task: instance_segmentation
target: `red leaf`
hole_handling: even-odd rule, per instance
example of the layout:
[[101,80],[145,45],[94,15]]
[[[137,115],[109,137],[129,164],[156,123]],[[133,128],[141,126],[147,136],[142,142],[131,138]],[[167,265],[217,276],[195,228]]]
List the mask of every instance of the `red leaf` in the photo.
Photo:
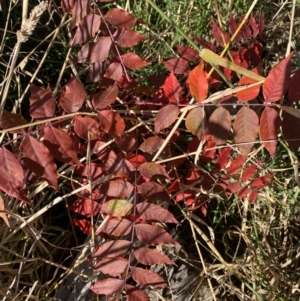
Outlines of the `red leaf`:
[[150,181],[151,182],[143,182],[142,184],[137,186],[138,190],[138,191],[147,201],[152,202],[160,202],[161,200],[168,201],[170,200],[170,198],[168,194],[162,186],[154,182]]
[[88,83],[93,82],[97,82],[101,80],[104,75],[104,63],[94,63],[89,65],[85,82]]
[[120,198],[125,198],[129,196],[132,192],[134,187],[133,186],[131,183],[125,180],[119,179],[115,180],[112,180],[105,183],[101,185],[100,189],[99,189],[102,194],[105,195]]
[[[231,35],[232,35],[237,31],[238,27],[238,26],[234,18],[233,17],[232,13],[230,13],[229,20],[229,27]],[[235,42],[240,43],[242,39],[242,36],[240,32],[239,31],[235,38]]]
[[123,72],[122,65],[118,62],[112,62],[108,67],[106,70],[105,74],[103,76],[107,78],[109,78],[115,81],[119,81],[121,78],[123,74]]
[[246,181],[250,179],[254,174],[257,168],[257,165],[255,164],[251,164],[249,167],[244,170],[241,177],[241,181]]
[[104,295],[108,296],[122,290],[124,284],[124,280],[117,279],[113,278],[107,278],[102,280],[97,281],[94,285],[90,286],[90,290],[99,295]]
[[263,93],[265,101],[266,102],[273,102],[277,101],[283,97],[286,92],[288,88],[291,69],[291,63],[290,61],[293,54],[293,51],[290,55],[283,60],[276,66],[270,71],[266,79],[263,84]]
[[96,120],[93,119],[89,117],[75,116],[73,120],[74,120],[74,130],[77,135],[81,138],[85,140],[88,140],[88,132],[90,132],[90,139],[93,140],[98,139],[99,135],[99,125]]
[[201,155],[201,161],[205,162],[209,162],[214,158],[216,151],[216,145],[214,141],[212,139],[210,135],[206,135],[202,138],[204,142],[205,140],[205,144]]
[[145,157],[141,155],[137,154],[139,155],[132,154],[126,157],[128,161],[129,162],[131,163],[134,168],[134,169],[139,167],[141,164],[146,162],[147,161]]
[[106,13],[105,18],[111,25],[121,28],[129,29],[135,26],[136,25],[138,20],[132,16],[132,15],[125,11],[118,8],[112,8]]
[[102,110],[106,108],[115,101],[118,95],[119,91],[117,85],[111,85],[113,86],[109,86],[106,90],[102,90],[102,91],[96,94],[92,95],[91,100],[95,110]]
[[249,19],[249,24],[252,30],[252,37],[255,38],[256,38],[259,33],[259,28],[254,17],[253,16],[252,14]]
[[99,122],[101,127],[104,132],[109,134],[113,137],[123,134],[125,129],[125,123],[123,119],[120,115],[120,114],[110,110],[103,110],[99,112],[98,116]]
[[161,147],[165,140],[162,138],[158,136],[153,136],[148,138],[140,145],[139,149],[144,152],[151,154],[152,154],[157,151]]
[[50,117],[53,117],[55,113],[55,101],[52,95],[51,89],[49,88],[46,90],[40,88],[31,83],[31,97],[29,98],[30,102],[30,113],[31,117],[38,120],[43,119]]
[[97,262],[95,266],[93,266],[93,269],[103,273],[103,274],[107,274],[111,276],[116,277],[123,273],[128,264],[128,261],[124,259],[114,259],[108,258],[106,259],[101,259],[101,260]]
[[257,114],[251,109],[246,107],[242,107],[238,112],[235,119],[233,127],[234,139],[235,143],[239,144],[238,147],[243,156],[247,156],[251,150],[255,142],[259,127],[259,123]]
[[81,20],[88,14],[90,13],[91,0],[82,0],[80,1],[76,1],[74,6],[73,6],[71,14],[72,14],[72,17],[70,25],[71,29],[72,29],[80,24]]
[[148,221],[152,221],[152,220],[161,222],[162,223],[170,223],[181,224],[175,219],[174,215],[167,210],[158,205],[152,204],[147,202],[144,202],[137,204],[136,207],[140,216],[145,220]]
[[249,186],[257,188],[263,188],[269,185],[270,179],[273,178],[274,175],[272,174],[267,174],[267,175],[257,178],[251,181],[251,184],[250,182]]
[[56,128],[51,125],[44,127],[44,138],[43,142],[45,146],[49,149],[54,158],[62,162],[66,163],[75,164],[78,166],[82,165],[78,159],[76,151],[73,148],[73,142],[70,136],[65,132]]
[[164,84],[163,89],[166,96],[172,104],[173,103],[178,103],[181,95],[181,86],[174,74],[172,70],[171,73],[167,78]]
[[216,144],[216,145],[220,145],[225,144],[229,135],[231,127],[231,117],[229,111],[224,108],[220,106],[213,112],[209,119],[208,125],[209,129],[209,132]]
[[225,47],[224,43],[224,41],[226,45],[227,44],[230,42],[230,38],[227,32],[222,32],[221,28],[217,25],[213,19],[212,20],[212,34],[213,36],[220,46]]
[[100,63],[105,61],[108,57],[111,47],[112,43],[111,38],[106,36],[103,36],[98,38],[99,39],[95,42],[89,43],[84,44],[78,53],[77,60],[78,63]]
[[163,228],[146,224],[137,224],[133,227],[135,228],[135,232],[139,240],[149,245],[159,245],[170,244],[180,246],[179,243],[174,240],[171,235],[166,232]]
[[81,177],[86,177],[87,179],[90,175],[93,180],[94,180],[100,177],[101,176],[103,176],[103,171],[99,165],[93,162],[89,165],[90,164],[85,165],[81,165],[81,166],[75,169],[75,173]]
[[104,203],[101,207],[101,212],[112,216],[119,217],[125,216],[131,212],[133,205],[130,203],[125,199],[113,199]]
[[139,168],[138,168],[142,176],[146,177],[146,178],[150,179],[155,176],[161,176],[161,175],[166,177],[169,178],[169,176],[166,171],[164,167],[154,162],[145,162],[140,165]]
[[300,80],[300,67],[294,74],[291,80],[289,85],[288,98],[289,103],[292,104],[300,100],[300,88],[299,84]]
[[300,119],[294,116],[287,113],[286,112],[283,116],[282,127],[282,133],[284,138],[288,144],[291,149],[297,154],[298,154],[298,150],[300,146],[299,127],[300,129]]
[[116,34],[117,38],[116,39],[117,43],[123,47],[131,47],[135,46],[140,43],[143,39],[143,37],[140,33],[136,31],[130,30],[124,29],[126,30],[119,30]]
[[177,105],[170,104],[161,108],[158,112],[155,119],[155,132],[157,133],[173,124],[176,120],[180,112],[180,111]]
[[191,71],[188,78],[187,83],[191,94],[194,98],[194,99],[200,103],[206,99],[207,98],[208,90],[208,83],[207,76],[204,70],[204,63],[202,62]]
[[238,155],[236,159],[232,161],[232,162],[227,170],[227,175],[231,176],[232,175],[236,175],[242,168],[245,162],[245,159],[243,155]]
[[61,6],[64,12],[65,13],[69,13],[72,9],[74,6],[76,2],[76,0],[62,0],[61,2]]
[[97,247],[95,252],[92,257],[107,258],[114,258],[121,257],[125,255],[129,249],[131,245],[131,242],[126,240],[113,240],[104,243]]
[[145,291],[142,290],[137,287],[130,285],[127,284],[126,287],[126,295],[127,301],[149,301],[149,298]]
[[255,188],[254,191],[253,189],[249,196],[249,198],[248,198],[250,203],[254,202],[257,198],[258,194],[258,192]]
[[[251,32],[250,28],[248,24],[244,23],[241,30],[242,33],[245,41],[249,41],[251,38]],[[240,21],[242,21],[242,18],[240,18]]]
[[126,219],[120,219],[112,218],[114,219],[109,219],[105,224],[98,229],[97,230],[96,234],[105,233],[109,235],[112,235],[117,237],[124,236],[129,234],[132,228],[132,222]]
[[191,34],[193,38],[194,38],[196,42],[204,48],[208,49],[215,53],[216,53],[216,46],[212,43],[196,36],[193,33]]
[[241,187],[240,188],[240,183],[238,182],[237,182],[230,184],[230,186],[229,184],[227,188],[231,193],[235,193],[239,191]]
[[200,140],[205,131],[205,126],[206,121],[205,116],[205,112],[203,108],[203,107],[199,107],[201,106],[195,108],[190,111],[186,118],[185,125],[188,131],[192,133],[194,135]]
[[60,96],[60,104],[64,110],[68,113],[70,113],[77,112],[82,106],[85,100],[86,95],[85,90],[81,83],[75,78],[77,77],[72,77],[69,82],[65,86],[63,91]]
[[89,14],[82,19],[79,25],[76,30],[73,40],[70,40],[70,45],[73,46],[77,44],[83,44],[87,42],[92,38],[93,38],[99,29],[100,27],[101,22],[101,18],[99,15],[95,14]]
[[4,201],[1,195],[0,196],[0,216],[8,227],[10,228],[10,224],[6,214],[4,211],[5,210]]
[[182,58],[173,58],[163,62],[165,66],[170,72],[172,71],[176,74],[183,74],[188,71],[190,69],[188,61]]
[[70,205],[69,205],[68,209],[74,212],[78,213],[87,217],[90,217],[93,212],[93,216],[96,216],[100,211],[100,204],[96,202],[89,199],[79,199],[75,201]]
[[118,147],[124,152],[129,153],[133,151],[137,148],[137,142],[135,138],[132,135],[125,133],[121,135],[118,135],[115,139],[115,141]]
[[135,70],[140,69],[149,65],[150,63],[140,58],[137,54],[130,52],[121,55],[121,58],[125,66],[130,69]]
[[[259,94],[261,85],[259,85],[237,92],[236,95],[239,101],[248,101],[256,98]],[[239,86],[243,86],[258,82],[256,80],[243,76],[239,82],[238,83]],[[257,74],[259,74],[257,68],[255,68],[251,71]]]
[[2,162],[0,165],[0,189],[9,195],[25,202],[30,203],[26,196],[21,192],[21,190],[24,184],[24,173],[22,167],[16,157],[9,151],[3,146],[0,150],[0,162]]
[[[27,122],[23,117],[23,116],[19,114],[15,114],[3,109],[2,111],[2,115],[0,119],[0,127],[7,129],[13,127],[19,126],[27,124]],[[23,130],[22,129],[20,130],[10,131],[8,132],[15,133],[22,133]]]
[[79,228],[84,234],[88,235],[90,234],[92,230],[91,223],[89,220],[83,219],[74,219],[73,222],[74,225],[78,227],[79,227]]
[[34,138],[29,135],[27,135],[21,144],[20,148],[23,154],[23,161],[25,166],[34,173],[37,177],[45,180],[51,185],[55,188],[58,188],[56,168],[53,158],[48,149],[42,143],[38,141]]
[[200,58],[199,52],[190,47],[186,47],[178,45],[175,46],[175,47],[182,57],[183,58],[192,62],[197,62],[201,59]]
[[168,286],[164,281],[164,279],[157,274],[153,272],[152,271],[137,267],[131,267],[131,275],[134,281],[138,283],[140,285],[149,285],[153,287],[168,287]]
[[128,173],[134,170],[134,168],[132,164],[128,161],[126,159],[115,157],[109,157],[103,164],[103,168],[108,174],[112,174],[116,176],[123,177],[128,176]]
[[250,190],[248,187],[244,187],[240,189],[238,193],[238,198],[240,199],[245,197],[249,194]]
[[140,247],[134,251],[134,255],[135,257],[138,261],[139,262],[144,265],[164,264],[176,265],[173,261],[169,259],[169,257],[155,249],[151,249],[147,247]]
[[231,150],[231,148],[230,147],[226,147],[221,150],[217,159],[216,160],[215,165],[217,169],[221,169],[220,170],[225,168],[229,161]]
[[278,138],[278,131],[281,125],[281,120],[279,115],[275,109],[269,107],[265,107],[260,119],[260,137],[264,146],[268,151],[273,159],[275,155]]

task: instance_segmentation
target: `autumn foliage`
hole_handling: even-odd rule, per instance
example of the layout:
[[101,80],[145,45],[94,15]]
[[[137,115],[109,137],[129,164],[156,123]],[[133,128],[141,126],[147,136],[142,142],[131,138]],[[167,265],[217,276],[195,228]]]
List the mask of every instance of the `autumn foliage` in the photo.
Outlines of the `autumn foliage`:
[[[300,98],[299,70],[291,72],[292,53],[264,75],[263,68],[264,19],[261,15],[256,21],[253,15],[237,35],[223,59],[253,73],[251,78],[223,66],[218,66],[225,78],[234,87],[229,88],[217,72],[201,58],[201,53],[191,47],[176,45],[179,57],[165,59],[163,63],[167,70],[165,75],[149,76],[150,85],[142,85],[131,73],[150,64],[132,51],[132,47],[142,42],[144,38],[135,28],[141,21],[123,10],[114,7],[104,12],[101,7],[103,1],[98,1],[98,6],[91,6],[91,1],[62,0],[61,9],[71,17],[69,28],[71,38],[69,44],[74,54],[74,63],[81,73],[72,75],[59,91],[59,95],[54,97],[50,86],[40,87],[37,83],[31,84],[29,113],[32,120],[26,120],[20,115],[4,110],[0,120],[1,131],[9,134],[9,139],[0,148],[0,189],[10,196],[30,204],[28,187],[43,180],[53,189],[58,191],[62,175],[67,174],[70,179],[66,185],[71,190],[81,190],[68,200],[70,210],[75,213],[74,224],[87,234],[92,232],[91,216],[103,216],[103,222],[95,226],[95,234],[107,240],[98,246],[89,259],[95,270],[107,276],[90,287],[96,294],[111,296],[124,292],[128,301],[149,299],[142,286],[163,287],[168,285],[162,277],[151,270],[150,266],[156,264],[176,265],[156,247],[164,244],[181,247],[168,232],[165,224],[180,224],[171,212],[173,204],[180,203],[196,214],[206,215],[209,200],[214,194],[235,195],[240,199],[247,198],[251,202],[256,201],[259,191],[273,182],[273,174],[262,170],[263,162],[257,162],[248,155],[261,144],[270,160],[275,157],[281,132],[283,141],[296,153],[299,147],[299,110],[294,106]],[[229,42],[238,27],[237,20],[230,14],[226,33],[212,20],[212,31],[213,43],[190,34],[198,45],[218,55]],[[262,81],[254,80],[256,74],[262,77]]]

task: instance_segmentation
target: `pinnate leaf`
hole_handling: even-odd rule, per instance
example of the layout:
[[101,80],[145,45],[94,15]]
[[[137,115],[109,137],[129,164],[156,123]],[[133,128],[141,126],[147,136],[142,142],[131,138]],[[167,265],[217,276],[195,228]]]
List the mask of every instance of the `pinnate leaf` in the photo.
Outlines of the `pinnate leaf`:
[[129,196],[132,192],[134,187],[133,186],[131,183],[125,180],[121,179],[116,179],[118,180],[112,180],[105,183],[101,185],[100,189],[99,189],[102,194],[109,196],[121,198],[125,198]]
[[127,160],[123,158],[115,157],[109,157],[103,164],[103,166],[102,166],[105,171],[110,174],[114,174],[116,176],[123,177],[128,176],[128,173],[134,170],[134,168],[132,164]]
[[101,18],[99,15],[95,14],[89,14],[83,18],[80,23],[76,30],[75,35],[72,42],[72,39],[71,41],[71,45],[73,46],[77,44],[82,44],[87,42],[92,38],[94,37],[96,33],[99,29],[101,22]]
[[143,37],[139,32],[131,30],[124,29],[126,30],[120,30],[118,31],[116,41],[117,39],[117,43],[123,47],[131,47],[135,46],[140,43],[143,39]]
[[55,101],[52,95],[51,89],[49,88],[45,90],[38,87],[33,84],[31,84],[31,95],[29,99],[30,101],[30,113],[31,117],[38,120],[50,117],[53,117],[55,113]]
[[72,29],[80,24],[81,20],[88,14],[90,13],[90,8],[92,0],[83,0],[79,1],[76,1],[74,6],[72,8],[72,13],[71,11],[72,17],[70,24],[71,29]]
[[111,219],[110,219],[99,229],[98,229],[96,234],[103,233],[107,233],[105,234],[112,235],[118,237],[122,236],[127,235],[129,234],[132,228],[132,222],[126,219],[120,218],[122,219],[113,218]]
[[130,69],[135,70],[140,69],[149,65],[150,63],[140,58],[137,54],[130,52],[129,52],[122,55],[121,54],[121,59],[122,59],[125,66]]
[[203,108],[199,106],[191,110],[188,115],[185,122],[185,125],[188,131],[192,133],[194,135],[200,140],[205,130],[205,112]]
[[158,151],[161,146],[164,142],[164,139],[158,136],[153,136],[148,138],[140,145],[139,149],[144,152],[147,153],[152,154],[157,151]]
[[[9,128],[23,125],[27,124],[27,122],[23,117],[21,114],[15,114],[3,109],[1,118],[0,119],[0,127],[5,129]],[[23,131],[21,130],[14,130],[16,131],[11,131],[11,133],[19,133]]]
[[113,240],[104,243],[97,247],[95,252],[92,257],[107,258],[114,258],[121,257],[125,255],[129,249],[131,245],[130,241],[124,240]]
[[137,141],[132,135],[127,133],[123,133],[122,135],[119,135],[115,137],[115,141],[117,145],[123,152],[130,153],[136,149],[138,145],[137,146]]
[[99,295],[105,295],[107,296],[112,295],[122,289],[124,284],[124,280],[122,280],[114,278],[105,278],[105,279],[97,281],[96,283],[91,286],[90,285],[90,290]]
[[273,158],[274,158],[276,150],[276,148],[278,140],[278,131],[280,127],[281,123],[281,120],[279,115],[277,111],[272,108],[268,107],[265,107],[260,119],[260,137],[264,146],[268,151]]
[[251,109],[246,107],[242,107],[238,112],[236,116],[233,127],[234,139],[235,143],[239,144],[238,147],[243,156],[247,156],[251,150],[253,146],[257,136],[259,128],[259,123],[257,114]]
[[208,83],[207,76],[204,69],[204,63],[202,62],[191,71],[189,75],[187,83],[191,94],[195,100],[201,103],[201,102],[207,98],[208,92]]
[[216,160],[215,165],[217,169],[221,169],[220,170],[225,168],[229,161],[230,155],[232,149],[230,147],[226,147],[221,150],[217,159]]
[[163,62],[166,68],[171,72],[173,71],[176,74],[182,74],[186,73],[190,69],[188,61],[182,58],[173,58]]
[[212,18],[212,34],[215,39],[218,43],[219,45],[223,47],[230,42],[230,38],[227,32],[222,32],[221,28],[217,25],[215,21]]
[[60,104],[64,110],[68,113],[70,113],[77,112],[82,106],[85,100],[86,95],[85,90],[82,84],[73,76],[69,82],[65,86],[63,91],[60,96]]
[[140,216],[145,220],[147,221],[151,220],[158,221],[162,223],[172,223],[179,224],[179,222],[177,221],[172,213],[158,205],[149,203],[147,202],[143,202],[138,204],[137,203],[136,207]]
[[56,170],[56,166],[54,162],[53,158],[49,151],[44,144],[38,141],[28,134],[23,141],[20,146],[23,156],[24,165],[30,170],[39,178],[41,178],[45,180],[51,185],[55,188],[58,188],[58,183]]
[[291,58],[293,54],[293,51],[289,56],[284,59],[276,66],[270,71],[268,75],[263,84],[263,92],[264,98],[266,102],[273,102],[277,101],[282,98],[287,91],[289,83],[289,79],[291,70]]
[[0,162],[1,160],[0,169],[0,189],[9,195],[25,202],[30,203],[27,197],[21,192],[21,188],[23,187],[24,183],[24,173],[22,167],[16,157],[9,151],[3,146],[0,150]]
[[44,128],[44,138],[43,142],[45,146],[49,149],[53,157],[58,160],[62,162],[68,163],[75,164],[80,167],[81,163],[78,159],[76,151],[73,148],[73,142],[70,136],[65,132],[54,127],[50,125]]
[[220,106],[213,112],[209,119],[208,125],[209,129],[209,132],[213,139],[216,144],[216,145],[220,145],[225,144],[230,132],[231,126],[231,117],[229,111],[224,108]]
[[300,78],[300,67],[294,74],[291,80],[289,85],[288,96],[288,100],[290,104],[291,104],[300,100],[300,84],[299,86]]
[[244,170],[242,174],[241,179],[242,181],[246,181],[250,179],[254,174],[257,169],[257,165],[256,164],[252,164]]
[[126,284],[126,295],[127,301],[149,301],[149,298],[147,294],[144,290],[138,288],[138,287]]
[[101,207],[101,212],[108,214],[112,216],[120,217],[125,216],[130,213],[131,210],[133,205],[126,200],[124,199],[113,199],[104,203]]
[[269,174],[265,175],[261,177],[255,179],[251,181],[250,185],[251,187],[260,188],[260,189],[265,187],[269,185],[270,183],[270,179],[272,179],[274,175],[272,174]]
[[131,267],[131,274],[134,281],[135,281],[140,285],[150,285],[154,287],[168,287],[163,278],[157,274],[153,272],[152,271],[137,267]]
[[128,264],[128,262],[126,259],[106,258],[107,259],[102,259],[96,263],[96,264],[93,268],[93,269],[103,273],[103,274],[107,274],[111,276],[116,277],[123,273],[125,269]]
[[91,222],[89,220],[83,219],[74,219],[73,222],[73,224],[79,228],[84,234],[89,235],[91,233],[92,229]]
[[200,60],[200,57],[199,52],[190,47],[180,46],[181,45],[176,45],[175,47],[182,57],[183,58],[187,60],[192,62],[196,62]]
[[140,247],[134,251],[134,255],[135,257],[138,261],[139,262],[144,265],[164,264],[176,265],[173,261],[169,259],[169,257],[155,249],[151,249],[147,247]]
[[94,217],[95,216],[100,212],[100,204],[96,202],[89,199],[79,199],[75,201],[70,205],[69,205],[68,209],[79,214],[89,217],[90,217],[92,213]]
[[117,8],[112,8],[106,13],[105,18],[110,24],[119,28],[122,28],[129,29],[135,26],[136,25],[138,20],[132,16],[132,15],[125,11],[121,9]]
[[119,91],[117,85],[113,85],[111,86],[110,86],[105,90],[93,95],[91,100],[93,105],[96,110],[101,110],[106,108],[115,101],[118,95]]
[[227,170],[227,174],[231,176],[237,174],[242,168],[245,162],[245,159],[243,155],[238,155],[236,159],[232,161],[232,162]]
[[163,87],[164,93],[171,103],[178,103],[181,93],[181,86],[176,77],[175,76],[173,71],[171,71],[171,73],[167,78],[165,82]]
[[117,62],[112,62],[108,67],[105,72],[104,77],[109,78],[115,81],[119,81],[121,78],[123,74],[123,71],[121,63]]
[[97,121],[89,117],[75,116],[73,120],[74,120],[74,130],[77,135],[81,138],[85,140],[88,140],[88,134],[90,131],[90,139],[93,140],[98,139],[99,133],[99,125]]
[[136,234],[139,240],[149,245],[161,245],[170,244],[180,246],[172,237],[168,232],[162,228],[157,226],[154,226],[146,224],[137,224],[134,226]]
[[161,175],[166,177],[169,178],[169,176],[163,166],[157,163],[153,162],[145,162],[140,165],[138,169],[142,175],[143,176],[149,179],[156,176],[161,176]]
[[101,127],[104,132],[109,134],[113,137],[123,134],[125,129],[125,123],[123,119],[120,115],[119,113],[109,110],[103,110],[99,112],[98,116],[99,122]]
[[180,111],[177,105],[171,104],[170,104],[161,108],[158,112],[155,119],[155,132],[157,133],[173,124],[176,120],[180,112]]

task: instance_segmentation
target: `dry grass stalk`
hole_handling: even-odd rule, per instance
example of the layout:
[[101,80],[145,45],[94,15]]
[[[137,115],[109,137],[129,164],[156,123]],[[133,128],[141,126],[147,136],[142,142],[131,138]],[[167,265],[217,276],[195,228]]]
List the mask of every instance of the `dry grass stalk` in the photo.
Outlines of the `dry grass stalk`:
[[19,42],[25,42],[28,40],[29,36],[31,36],[41,16],[48,6],[48,1],[42,1],[39,5],[35,6],[33,10],[32,10],[28,19],[24,21],[21,28],[22,29],[17,32],[17,38]]

